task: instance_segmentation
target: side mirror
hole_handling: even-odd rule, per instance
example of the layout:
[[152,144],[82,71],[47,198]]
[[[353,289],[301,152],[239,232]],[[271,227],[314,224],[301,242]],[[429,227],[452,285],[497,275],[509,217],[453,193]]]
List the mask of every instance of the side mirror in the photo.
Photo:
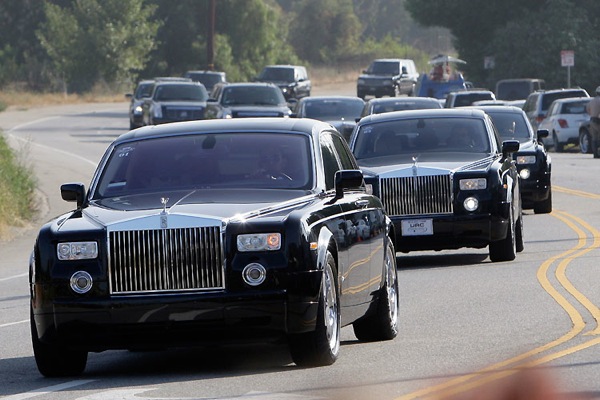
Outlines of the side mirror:
[[71,202],[75,201],[78,209],[82,207],[84,201],[85,193],[85,186],[81,183],[69,183],[61,185],[60,191],[61,189],[61,195],[62,199],[66,201]]
[[537,138],[540,139],[547,138],[549,135],[549,131],[546,129],[541,129],[537,130]]
[[335,173],[335,178],[334,178],[336,194],[336,199],[342,198],[344,189],[360,188],[364,183],[364,179],[363,174],[361,170],[340,170]]
[[502,143],[502,150],[503,158],[507,158],[508,154],[513,153],[519,150],[520,146],[520,145],[519,141],[515,140],[507,140]]
[[129,100],[131,100],[133,98],[133,94],[131,93],[127,93],[126,95],[125,93],[125,98]]

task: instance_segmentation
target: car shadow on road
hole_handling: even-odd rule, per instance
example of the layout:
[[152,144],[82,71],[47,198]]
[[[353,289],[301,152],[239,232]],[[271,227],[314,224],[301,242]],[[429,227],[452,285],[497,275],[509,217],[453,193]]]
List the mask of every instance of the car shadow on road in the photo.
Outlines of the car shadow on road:
[[420,253],[417,255],[397,253],[397,265],[399,270],[408,269],[424,269],[444,267],[475,265],[484,263],[490,263],[489,257],[487,249],[478,250],[474,249],[469,249],[465,250],[460,250],[455,253],[446,252],[442,253],[435,253],[426,254]]

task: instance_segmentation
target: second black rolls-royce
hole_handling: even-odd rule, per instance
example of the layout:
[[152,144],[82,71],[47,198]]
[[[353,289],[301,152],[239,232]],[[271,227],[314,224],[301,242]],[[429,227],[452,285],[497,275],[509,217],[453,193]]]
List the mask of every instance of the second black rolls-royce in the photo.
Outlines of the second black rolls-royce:
[[471,109],[433,109],[393,112],[373,115],[362,118],[353,132],[350,145],[368,184],[372,186],[373,193],[380,197],[388,214],[396,227],[396,249],[402,251],[456,249],[464,247],[481,248],[489,246],[489,256],[492,261],[513,260],[518,252],[523,250],[522,209],[518,173],[511,154],[520,148],[517,139],[501,142],[490,117],[481,110]]
[[84,371],[89,353],[113,349],[162,348],[220,342],[288,340],[293,361],[300,366],[330,365],[338,358],[341,326],[352,324],[357,338],[364,341],[393,339],[398,333],[398,287],[394,241],[395,231],[378,198],[366,192],[363,176],[344,138],[329,124],[310,119],[254,118],[173,123],[141,128],[122,135],[107,148],[87,192],[79,182],[61,186],[62,199],[75,202],[77,208],[45,224],[39,232],[30,262],[31,329],[35,359],[39,370],[45,376],[77,375]]

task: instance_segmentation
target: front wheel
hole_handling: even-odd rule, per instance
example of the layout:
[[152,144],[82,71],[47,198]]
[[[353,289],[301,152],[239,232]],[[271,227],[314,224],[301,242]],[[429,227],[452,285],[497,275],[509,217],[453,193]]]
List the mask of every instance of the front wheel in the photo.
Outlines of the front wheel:
[[44,343],[39,340],[32,311],[30,314],[30,324],[34,356],[39,372],[46,377],[63,377],[80,375],[85,370],[88,354],[86,351],[80,351],[72,350],[62,346]]
[[339,298],[336,275],[336,264],[332,254],[327,252],[325,266],[324,264],[320,296],[318,306],[318,311],[315,330],[311,332],[293,335],[289,336],[290,352],[293,360],[298,366],[305,367],[325,366],[333,364],[336,360],[338,356],[340,347],[340,334],[341,326]]
[[534,203],[534,213],[536,214],[540,214],[551,213],[552,211],[552,191],[550,187],[549,191],[548,196],[546,199],[539,202]]
[[396,255],[394,247],[391,238],[388,238],[388,243],[384,259],[382,284],[378,294],[377,307],[374,313],[365,318],[354,322],[353,327],[355,335],[360,341],[371,341],[390,340],[396,337],[398,333],[398,323],[399,295],[397,274]]
[[517,250],[515,233],[516,229],[516,225],[514,213],[511,204],[511,208],[509,214],[509,225],[507,228],[507,233],[505,238],[501,240],[492,242],[489,245],[489,256],[491,261],[494,262],[511,261],[515,259]]

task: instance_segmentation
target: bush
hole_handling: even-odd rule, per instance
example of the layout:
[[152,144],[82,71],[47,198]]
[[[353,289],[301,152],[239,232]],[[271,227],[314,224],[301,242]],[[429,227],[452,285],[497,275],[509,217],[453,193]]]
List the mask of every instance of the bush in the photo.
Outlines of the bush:
[[0,134],[0,237],[6,236],[9,226],[22,226],[33,217],[35,209],[34,205],[34,196],[35,182],[31,169],[18,159],[12,149],[9,147],[5,137]]

